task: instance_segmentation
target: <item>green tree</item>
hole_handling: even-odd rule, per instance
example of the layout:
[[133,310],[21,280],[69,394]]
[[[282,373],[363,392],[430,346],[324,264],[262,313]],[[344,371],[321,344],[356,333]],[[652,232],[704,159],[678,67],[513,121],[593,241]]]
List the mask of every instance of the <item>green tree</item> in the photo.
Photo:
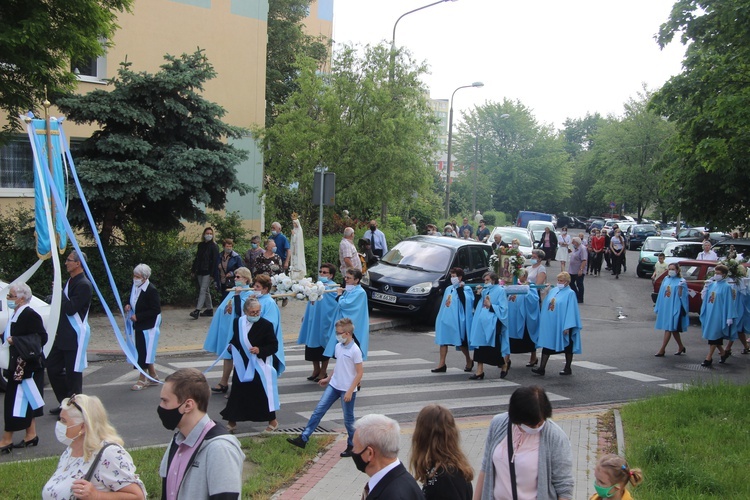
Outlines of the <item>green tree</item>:
[[661,26],[657,39],[661,48],[671,43],[678,32],[683,44],[687,45],[682,72],[672,78],[653,96],[653,109],[676,124],[678,137],[674,147],[678,159],[665,174],[674,191],[680,191],[683,213],[691,220],[706,222],[724,229],[736,226],[747,227],[750,210],[746,194],[750,179],[748,160],[750,156],[750,54],[750,0],[681,0],[675,3],[668,21]]
[[116,21],[118,13],[129,11],[134,0],[4,0],[0,6],[0,109],[7,111],[8,122],[3,131],[9,132],[18,127],[17,116],[38,107],[45,98],[45,87],[50,96],[74,90],[77,80],[70,67],[70,60],[84,60],[103,55],[109,43],[101,40],[110,40],[118,27]]
[[592,171],[592,166],[595,164],[592,151],[596,132],[608,122],[598,112],[593,115],[587,113],[584,118],[574,119],[568,118],[564,123],[562,134],[565,149],[570,156],[573,170],[572,194],[565,206],[566,210],[570,213],[584,215],[594,214],[602,211],[601,200],[591,200],[588,195],[596,182],[597,177]]
[[[520,210],[530,209],[554,213],[560,211],[571,192],[571,167],[563,142],[551,126],[539,124],[529,109],[519,101],[505,100],[501,103],[489,102],[463,114],[463,121],[458,126],[456,156],[459,164],[468,166],[473,164],[476,138],[478,134],[481,157],[478,167],[483,179],[488,179],[492,200],[493,209],[513,214]],[[478,198],[478,206],[486,206]]]
[[353,217],[363,219],[374,215],[385,200],[390,206],[409,207],[421,193],[429,193],[432,182],[432,159],[435,149],[435,141],[432,132],[436,122],[426,102],[426,90],[420,80],[426,69],[403,53],[399,54],[395,66],[396,78],[389,80],[389,48],[383,45],[364,47],[361,51],[347,45],[335,52],[330,73],[319,73],[315,60],[300,58],[296,83],[299,87],[280,108],[280,113],[271,127],[259,132],[267,151],[267,161],[265,193],[267,197],[267,219],[286,217],[295,210],[306,225],[317,219],[318,208],[311,205],[313,176],[315,167],[324,166],[336,174],[336,206],[349,210]]
[[269,4],[267,27],[268,33],[266,69],[266,117],[265,126],[270,127],[278,114],[278,106],[284,103],[291,93],[298,89],[296,82],[297,70],[295,62],[298,56],[306,56],[312,58],[320,65],[328,58],[329,41],[321,37],[313,37],[305,33],[302,21],[307,17],[312,0],[271,0]]
[[[69,119],[77,123],[97,123],[100,129],[78,146],[76,153],[78,171],[95,220],[102,221],[100,235],[105,242],[111,241],[116,228],[122,228],[127,222],[134,222],[146,230],[168,230],[182,227],[181,220],[201,222],[206,220],[205,208],[220,210],[225,206],[228,192],[246,193],[251,189],[237,180],[235,166],[247,158],[247,153],[225,143],[223,139],[241,137],[245,131],[222,122],[225,111],[222,107],[202,98],[203,84],[217,75],[202,50],[193,53],[176,57],[167,55],[160,71],[154,74],[132,71],[129,63],[122,63],[111,91],[97,90],[84,95],[72,95],[58,100],[57,105]],[[82,222],[83,213],[79,210],[72,213],[73,220]]]

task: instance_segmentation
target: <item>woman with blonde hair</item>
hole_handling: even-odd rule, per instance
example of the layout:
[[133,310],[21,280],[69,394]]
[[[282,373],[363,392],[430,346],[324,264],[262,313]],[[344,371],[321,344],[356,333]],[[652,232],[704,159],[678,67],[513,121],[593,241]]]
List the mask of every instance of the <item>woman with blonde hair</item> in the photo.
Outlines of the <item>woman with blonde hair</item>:
[[[62,401],[59,420],[56,424],[55,433],[58,440],[67,447],[61,456],[56,471],[43,488],[42,499],[75,498],[106,498],[136,500],[146,498],[146,490],[138,475],[130,455],[123,447],[123,441],[109,421],[107,413],[98,397],[84,395],[75,395]],[[100,492],[107,492],[103,496]]]
[[472,481],[474,474],[473,470],[459,443],[459,433],[452,413],[446,408],[439,405],[432,404],[423,407],[418,416],[412,438],[410,465],[413,476],[423,485],[422,489],[427,500],[470,500],[473,494]]
[[641,469],[631,469],[628,465],[624,458],[613,454],[608,454],[601,457],[598,462],[595,469],[595,479],[594,486],[597,493],[592,496],[589,500],[599,500],[605,498],[610,498],[616,500],[632,500],[632,497],[626,488],[628,484],[636,486],[643,482],[643,477]]

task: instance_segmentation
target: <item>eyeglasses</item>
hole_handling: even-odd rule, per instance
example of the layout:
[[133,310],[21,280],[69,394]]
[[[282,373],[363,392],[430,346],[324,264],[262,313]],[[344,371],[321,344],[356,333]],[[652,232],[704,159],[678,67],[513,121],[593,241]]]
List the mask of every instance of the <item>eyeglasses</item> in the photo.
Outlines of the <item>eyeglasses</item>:
[[67,263],[68,262],[78,262],[73,259],[69,258],[68,258],[64,261]]

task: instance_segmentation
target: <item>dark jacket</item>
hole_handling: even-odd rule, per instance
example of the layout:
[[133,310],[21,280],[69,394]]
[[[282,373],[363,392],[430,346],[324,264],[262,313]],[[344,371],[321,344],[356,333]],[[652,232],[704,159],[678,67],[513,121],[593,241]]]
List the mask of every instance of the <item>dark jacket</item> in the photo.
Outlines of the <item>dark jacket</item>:
[[34,372],[43,368],[44,356],[41,349],[48,342],[48,336],[41,317],[37,312],[30,307],[26,307],[20,313],[16,321],[10,324],[10,335],[13,339],[13,343],[10,347],[10,357],[8,373],[10,379],[16,370],[18,357],[28,358],[23,378],[30,378]]
[[66,298],[65,292],[62,294],[61,309],[55,340],[53,346],[61,350],[77,350],[78,344],[77,335],[67,316],[74,316],[76,313],[80,315],[81,319],[85,319],[91,304],[92,294],[92,286],[90,281],[86,278],[85,273],[81,273],[70,279],[67,284],[68,293]]
[[211,275],[215,280],[218,275],[219,250],[217,244],[213,241],[203,241],[198,244],[196,256],[192,265],[191,271],[198,276],[202,276]]
[[544,249],[545,255],[545,259],[549,260],[554,259],[557,251],[558,244],[558,240],[555,231],[550,230],[550,247],[545,247],[546,232],[542,234],[540,244],[540,248]]
[[377,499],[388,500],[424,500],[425,496],[415,479],[406,469],[403,464],[399,464],[382,478],[368,495],[366,500],[373,500]]
[[149,282],[149,284],[145,291],[141,291],[136,302],[135,313],[137,321],[134,322],[133,326],[136,331],[141,331],[150,329],[155,326],[157,316],[161,313],[160,298],[157,290],[153,284]]

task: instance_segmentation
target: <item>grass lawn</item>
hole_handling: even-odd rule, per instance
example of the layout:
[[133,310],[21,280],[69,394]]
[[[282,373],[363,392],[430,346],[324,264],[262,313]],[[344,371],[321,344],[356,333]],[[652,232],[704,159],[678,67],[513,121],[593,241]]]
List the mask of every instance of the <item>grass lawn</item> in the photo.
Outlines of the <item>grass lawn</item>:
[[667,499],[750,499],[750,482],[747,478],[747,467],[750,462],[750,385],[738,386],[720,383],[715,385],[698,385],[669,395],[628,404],[621,409],[625,437],[628,465],[642,469],[645,477],[644,483],[633,491],[636,500]]
[[[289,482],[306,467],[315,456],[335,440],[335,436],[331,435],[312,436],[305,450],[290,446],[286,441],[287,434],[276,434],[269,436],[240,438],[246,458],[243,474],[243,498],[258,500],[270,498],[273,493]],[[59,457],[53,457],[38,460],[22,462],[11,462],[0,465],[0,499],[6,500],[17,499],[22,500],[40,498],[42,489],[55,470]],[[161,479],[159,475],[159,467],[165,448],[158,447],[143,449],[129,450],[140,476],[146,487],[148,498],[161,498]]]

